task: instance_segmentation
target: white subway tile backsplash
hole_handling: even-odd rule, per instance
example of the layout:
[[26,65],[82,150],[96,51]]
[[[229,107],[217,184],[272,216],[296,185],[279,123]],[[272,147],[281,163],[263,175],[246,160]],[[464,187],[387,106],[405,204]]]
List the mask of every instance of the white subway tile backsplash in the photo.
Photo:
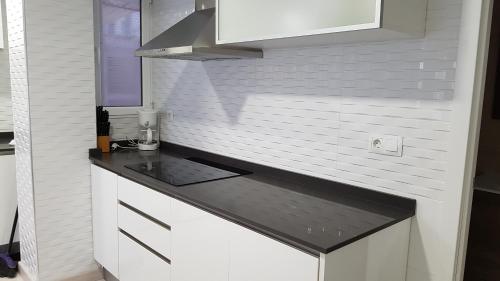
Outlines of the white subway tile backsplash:
[[[432,248],[448,237],[449,233],[436,234],[449,218],[443,215],[436,218],[433,213],[443,211],[442,203],[450,198],[444,198],[447,188],[447,168],[450,157],[448,149],[451,138],[455,75],[462,0],[430,0],[428,7],[427,32],[425,39],[419,39],[299,48],[265,50],[265,58],[258,60],[195,62],[160,60],[153,60],[153,92],[155,104],[163,113],[161,136],[162,140],[298,172],[415,198],[419,201],[419,210],[412,231],[412,245],[409,278],[413,280],[436,281],[451,280],[450,274],[454,260],[446,252]],[[174,0],[159,0],[154,2],[153,15],[153,34],[157,34],[187,15],[194,9],[192,1]],[[373,134],[384,134],[400,136],[404,138],[403,157],[384,156],[368,152],[368,137]],[[174,120],[165,119],[167,111],[174,112]]]
[[91,214],[90,169],[88,158],[88,148],[95,146],[95,98],[94,75],[93,26],[93,3],[85,0],[71,1],[47,0],[25,2],[25,17],[28,65],[30,115],[31,129],[35,209],[35,220],[37,229],[38,273],[39,280],[62,280],[98,270],[93,255]]

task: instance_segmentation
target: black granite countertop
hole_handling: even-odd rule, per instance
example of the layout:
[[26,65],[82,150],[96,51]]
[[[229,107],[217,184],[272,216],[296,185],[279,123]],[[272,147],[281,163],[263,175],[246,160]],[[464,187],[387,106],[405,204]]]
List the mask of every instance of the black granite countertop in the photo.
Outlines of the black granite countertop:
[[14,138],[14,136],[12,132],[0,132],[0,156],[3,155],[12,155],[15,153],[15,149],[14,146],[9,145],[10,141]]
[[[119,175],[190,204],[194,205],[211,213],[317,256],[321,253],[328,253],[413,216],[415,212],[416,201],[356,187],[242,161],[171,144],[164,144],[161,151],[147,152],[125,150],[112,153],[101,153],[93,148],[89,152],[91,161],[95,164]],[[239,177],[179,187],[176,187],[126,168],[124,165],[168,159],[170,157],[198,157],[226,165],[253,172],[253,174]]]

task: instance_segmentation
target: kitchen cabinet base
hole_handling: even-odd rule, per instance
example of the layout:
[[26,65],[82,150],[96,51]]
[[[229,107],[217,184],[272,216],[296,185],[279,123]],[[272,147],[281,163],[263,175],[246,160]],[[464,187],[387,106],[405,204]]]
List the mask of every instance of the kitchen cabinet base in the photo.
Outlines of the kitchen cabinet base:
[[406,278],[406,273],[411,219],[407,219],[390,227],[380,231],[328,254],[320,254],[320,268],[319,281],[334,281],[338,280],[351,281],[404,281]]

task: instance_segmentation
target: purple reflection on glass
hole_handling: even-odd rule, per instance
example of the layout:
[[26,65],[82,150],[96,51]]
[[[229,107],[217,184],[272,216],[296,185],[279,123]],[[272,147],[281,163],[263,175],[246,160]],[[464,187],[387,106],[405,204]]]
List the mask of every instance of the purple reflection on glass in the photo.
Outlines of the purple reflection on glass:
[[140,47],[141,39],[141,25],[140,0],[101,0],[101,44],[100,48],[101,54],[101,101],[103,106],[142,106],[142,78],[141,59],[134,56],[135,50]]

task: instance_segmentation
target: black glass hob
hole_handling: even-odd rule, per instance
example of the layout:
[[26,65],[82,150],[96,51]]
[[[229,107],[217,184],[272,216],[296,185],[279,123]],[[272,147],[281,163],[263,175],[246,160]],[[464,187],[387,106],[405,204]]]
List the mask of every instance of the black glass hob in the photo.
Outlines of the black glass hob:
[[199,158],[192,157],[183,159],[179,158],[170,157],[159,161],[129,165],[125,165],[125,167],[140,173],[165,182],[175,186],[184,186],[199,183],[236,177],[249,174],[250,172],[216,163]]

